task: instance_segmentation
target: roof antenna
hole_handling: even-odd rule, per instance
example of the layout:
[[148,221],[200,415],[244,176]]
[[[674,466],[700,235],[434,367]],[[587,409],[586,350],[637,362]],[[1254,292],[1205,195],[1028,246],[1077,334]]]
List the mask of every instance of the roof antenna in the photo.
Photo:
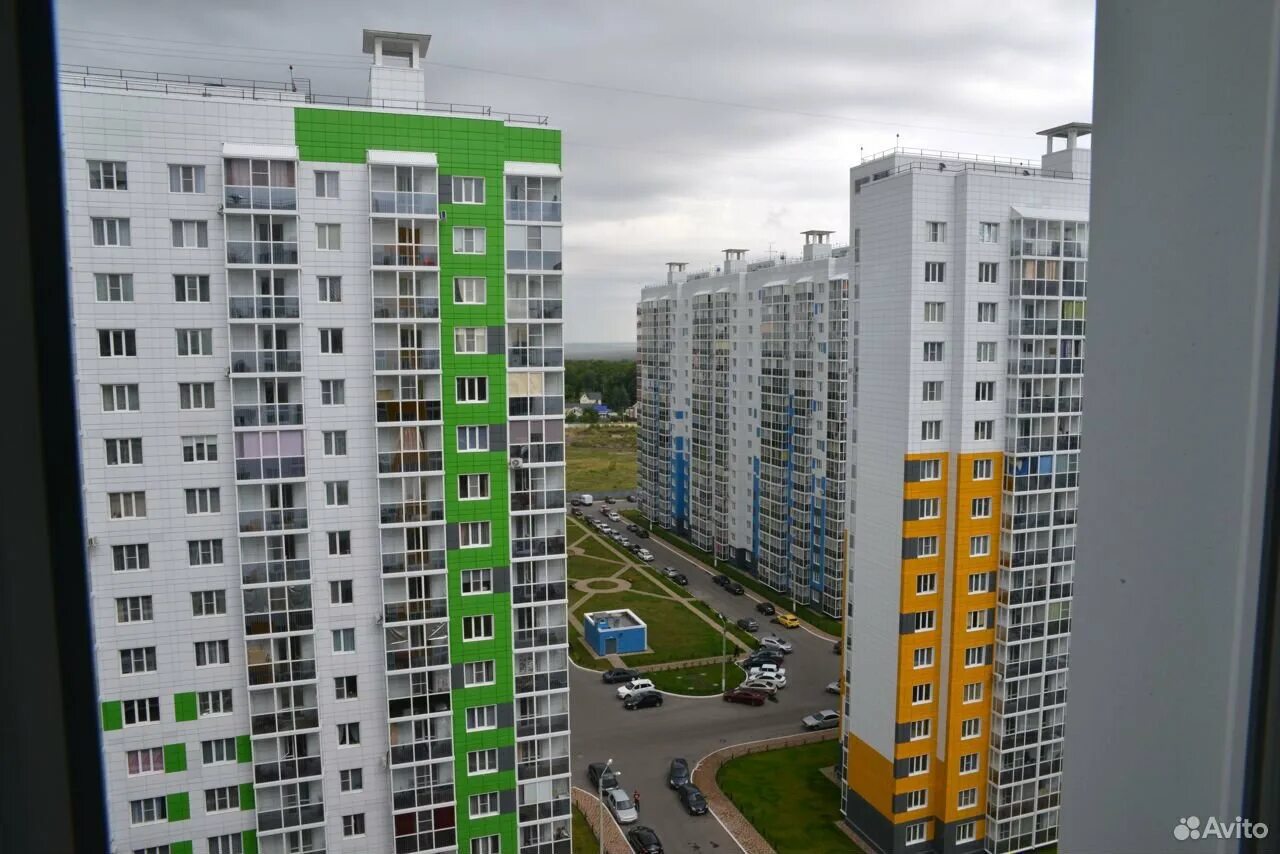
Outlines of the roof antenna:
[[895,150],[900,149],[900,133],[895,133]]
[[294,79],[294,67],[291,63],[288,67],[290,76],[290,81],[291,91],[297,93],[297,88],[296,83]]

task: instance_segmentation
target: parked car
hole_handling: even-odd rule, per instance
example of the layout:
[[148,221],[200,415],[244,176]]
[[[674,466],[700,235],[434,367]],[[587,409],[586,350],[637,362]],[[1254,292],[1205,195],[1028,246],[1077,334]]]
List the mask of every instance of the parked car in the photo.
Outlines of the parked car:
[[573,516],[580,518],[584,516],[580,508],[574,507],[571,512]]
[[767,601],[762,601],[757,603],[756,607],[756,611],[766,616],[771,616],[775,614],[775,608],[773,604]]
[[741,618],[736,621],[736,625],[746,631],[751,632],[755,632],[759,630],[759,624],[754,618]]
[[691,778],[689,765],[686,759],[682,758],[675,758],[670,763],[667,781],[669,788],[678,790],[682,786],[689,783]]
[[579,507],[582,503],[579,498],[573,498],[570,503],[574,507]]
[[637,503],[637,496],[634,494],[629,494],[626,496],[626,500],[631,503]]
[[623,705],[625,710],[633,710],[654,707],[661,707],[664,701],[662,694],[654,690],[649,690],[630,694],[624,700]]
[[627,524],[626,527],[628,531],[635,532],[639,530],[639,526],[633,522]]
[[664,576],[668,578],[674,578],[678,573],[673,567],[669,566],[665,566],[660,568],[660,573]]
[[723,587],[727,585],[731,580],[727,575],[721,574],[716,576],[713,580],[716,585]]
[[841,645],[840,641],[835,641],[832,645],[832,652],[837,655],[841,653]]
[[699,789],[691,783],[679,787],[678,796],[682,805],[690,815],[706,815],[708,811],[707,801]]
[[685,574],[677,572],[672,576],[672,580],[676,583],[682,586],[688,586],[688,579]]
[[640,672],[630,668],[613,668],[602,673],[602,681],[606,684],[618,684],[632,681],[640,676]]
[[593,496],[590,494],[583,494],[579,496],[580,505],[589,507],[593,505]]
[[634,532],[638,538],[645,539],[650,538],[650,533],[643,528],[639,528]]
[[777,650],[785,654],[790,654],[794,648],[792,643],[774,635],[768,635],[760,638],[760,643],[761,647]]
[[781,679],[761,676],[744,680],[738,687],[740,688],[760,691],[770,695],[775,694],[785,686],[785,678]]
[[607,497],[604,499],[606,504],[610,505],[614,505],[617,503],[617,499],[613,497]]
[[618,782],[613,770],[605,762],[596,762],[588,764],[588,776],[592,789],[601,789],[605,791],[618,787]]
[[772,663],[779,664],[784,660],[784,656],[780,651],[764,648],[756,650],[741,661],[740,664],[745,670],[765,663]]
[[627,838],[632,850],[638,854],[664,854],[664,849],[657,834],[650,827],[638,826],[628,832]]
[[774,663],[765,663],[750,668],[747,672],[749,678],[755,678],[760,676],[781,677],[785,677],[786,673],[786,668]]
[[730,580],[725,586],[725,589],[733,595],[743,595],[745,592],[745,588],[740,582]]
[[625,699],[632,694],[647,691],[656,690],[655,686],[651,679],[645,678],[636,678],[617,688],[617,697],[620,699]]
[[654,555],[647,549],[642,547],[637,550],[636,554],[645,562],[653,562],[655,559]]
[[620,522],[622,518],[620,514],[615,511],[610,511],[608,515],[610,519],[616,522]]
[[777,615],[773,621],[787,628],[797,628],[800,624],[799,618],[792,614],[784,612]]
[[839,714],[833,710],[828,709],[803,717],[802,722],[803,726],[809,730],[816,730],[833,728],[839,725]]
[[761,706],[765,703],[767,696],[764,692],[746,688],[738,687],[726,692],[723,696],[724,701],[728,702],[739,703],[755,706]]
[[840,691],[840,683],[838,680],[832,682],[827,685],[825,689],[827,693],[839,695]]
[[629,824],[638,821],[638,812],[630,796],[621,787],[608,790],[605,794],[606,805],[619,824]]

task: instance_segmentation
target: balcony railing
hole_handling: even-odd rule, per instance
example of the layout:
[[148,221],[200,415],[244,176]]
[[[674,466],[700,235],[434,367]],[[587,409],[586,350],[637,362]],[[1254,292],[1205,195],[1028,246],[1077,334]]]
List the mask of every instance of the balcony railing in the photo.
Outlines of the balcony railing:
[[392,745],[391,750],[391,765],[399,765],[412,764],[447,758],[452,755],[452,741],[449,737],[425,741],[420,741],[404,745]]
[[560,320],[563,316],[562,299],[507,299],[507,315],[509,320],[537,319]]
[[449,664],[449,650],[446,646],[399,650],[391,650],[386,652],[386,670],[391,671],[396,671],[408,669],[418,669]]
[[373,319],[438,319],[440,315],[438,299],[433,297],[374,297],[373,302]]
[[388,717],[394,719],[409,717],[420,717],[428,715],[449,712],[451,708],[451,696],[446,686],[443,690],[422,696],[392,698],[388,700]]
[[322,824],[325,820],[323,803],[310,804],[273,810],[264,810],[260,808],[257,813],[258,827],[260,832],[318,824]]
[[516,558],[523,558],[564,555],[565,551],[565,538],[562,534],[553,536],[539,537],[513,538],[511,544],[512,556]]
[[231,352],[231,369],[233,374],[270,373],[301,373],[301,350],[241,350]]
[[412,621],[420,621],[447,617],[447,599],[439,599],[384,603],[384,622],[388,624]]
[[564,509],[565,503],[565,494],[563,490],[550,490],[543,492],[511,492],[510,510],[515,511],[558,509]]
[[394,554],[384,554],[381,559],[383,574],[392,574],[433,571],[445,569],[446,563],[445,550],[441,549],[435,551]]
[[517,629],[514,633],[514,648],[519,649],[550,646],[558,646],[567,644],[567,629],[561,625],[560,627],[551,627],[524,629]]
[[[315,627],[311,610],[293,611],[244,615],[245,634],[250,635],[278,634],[292,632],[310,631]],[[314,678],[314,670],[311,677],[298,676],[294,678]]]
[[569,726],[569,715],[565,713],[520,719],[517,723],[516,730],[517,737],[525,737],[547,735],[567,731]]
[[279,583],[310,580],[309,560],[304,558],[244,563],[242,567],[242,582],[245,586],[271,583]]
[[297,210],[297,188],[227,185],[224,191],[224,207],[229,210]]
[[443,453],[439,451],[403,451],[401,452],[387,452],[378,454],[378,470],[379,474],[416,472],[443,472]]
[[552,444],[512,444],[509,449],[509,458],[521,460],[525,464],[556,463],[564,461],[564,445],[559,443]]
[[568,676],[567,671],[553,671],[553,672],[522,675],[517,675],[515,679],[515,690],[517,694],[534,693],[563,689],[568,686]]
[[301,478],[306,476],[305,457],[297,457],[236,460],[236,477],[238,481],[252,480]]
[[442,405],[440,401],[386,401],[376,403],[376,418],[379,423],[434,422],[442,420]]
[[375,371],[435,371],[440,369],[441,365],[439,349],[396,348],[375,350]]
[[321,776],[322,770],[320,757],[302,757],[302,758],[273,761],[261,764],[255,764],[254,771],[255,783],[260,785],[288,780]]
[[437,500],[415,501],[407,500],[394,502],[383,502],[380,507],[380,520],[382,524],[433,522],[444,521],[444,500]]
[[566,582],[556,582],[529,584],[517,584],[512,586],[512,604],[524,604],[562,600],[566,598]]
[[531,348],[513,347],[508,349],[508,367],[562,367],[564,361],[562,348]]
[[389,214],[433,216],[438,214],[437,194],[433,193],[401,191],[383,191],[373,190],[370,195],[370,203],[371,211],[376,214]]
[[535,397],[511,397],[508,402],[509,414],[514,417],[546,415],[562,415],[564,408],[564,398],[560,396],[539,396]]
[[228,301],[229,318],[233,320],[246,319],[297,319],[300,315],[299,307],[300,301],[298,297],[279,296],[275,297],[251,296],[229,296]]
[[507,250],[507,269],[512,270],[543,270],[558,271],[562,269],[562,252],[557,250]]
[[233,409],[233,422],[235,427],[277,426],[301,426],[304,422],[304,404],[287,404],[236,405]]
[[398,810],[409,809],[441,803],[446,803],[453,800],[453,788],[451,784],[443,784],[435,786],[395,791],[393,795],[393,809]]
[[[289,683],[299,681],[311,681],[316,679],[315,660],[298,660],[248,666],[249,684],[255,686]],[[308,619],[308,625],[289,630],[308,630],[312,628]],[[274,618],[282,615],[270,615]]]
[[254,241],[228,240],[226,244],[227,252],[227,265],[298,265],[298,245],[296,241]]
[[506,200],[506,216],[508,220],[542,222],[561,222],[561,202],[554,201]]
[[[525,780],[569,773],[569,757],[555,757],[546,759],[518,762],[517,767],[518,779]],[[545,808],[549,805],[544,803],[538,806]]]
[[437,246],[427,246],[408,244],[373,244],[371,248],[371,265],[375,267],[439,267],[439,251]]
[[307,510],[302,508],[281,508],[283,509],[245,510],[239,512],[239,532],[245,534],[284,531],[300,531],[308,528],[308,517]]
[[284,710],[279,712],[262,714],[254,714],[251,718],[251,730],[253,735],[258,736],[270,735],[274,733],[284,733],[315,729],[319,727],[318,711],[314,708]]

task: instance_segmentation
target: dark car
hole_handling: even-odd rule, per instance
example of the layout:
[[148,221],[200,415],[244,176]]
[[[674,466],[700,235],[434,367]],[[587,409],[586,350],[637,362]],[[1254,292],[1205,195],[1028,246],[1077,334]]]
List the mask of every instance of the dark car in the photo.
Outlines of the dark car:
[[730,581],[725,585],[725,589],[733,595],[744,595],[745,589],[742,584],[736,581]]
[[723,698],[726,702],[740,703],[755,706],[762,706],[768,697],[765,693],[751,689],[741,688],[736,688],[724,693]]
[[573,498],[571,501],[571,506],[577,507],[581,505],[581,500],[577,498]]
[[625,497],[628,502],[635,503],[637,502],[637,496],[634,494],[629,494]]
[[650,690],[632,694],[626,697],[623,705],[626,710],[631,710],[662,706],[664,701],[662,694],[656,691]]
[[688,586],[688,579],[685,574],[677,572],[670,579],[681,586]]
[[603,762],[589,763],[588,770],[588,775],[592,788],[604,791],[618,787],[618,781],[612,769]]
[[650,538],[650,535],[648,531],[642,528],[638,528],[635,530],[635,534],[638,538],[645,539]]
[[604,499],[606,504],[610,505],[614,505],[617,503],[617,499],[612,497],[607,497]]
[[638,854],[664,854],[664,850],[658,836],[654,830],[645,826],[637,826],[628,831],[627,838],[632,850]]
[[736,621],[736,625],[746,631],[751,632],[755,632],[759,630],[759,624],[755,619],[749,618],[742,618]]
[[838,640],[832,644],[832,652],[835,654],[841,654],[841,644]]
[[640,676],[640,671],[627,668],[614,668],[606,671],[602,673],[602,681],[606,684],[616,684],[625,683]]
[[771,616],[776,613],[776,609],[772,603],[766,601],[762,601],[756,604],[756,610],[760,613],[767,616]]
[[690,770],[687,760],[683,758],[676,758],[671,761],[667,781],[670,788],[678,790],[682,786],[690,782]]
[[707,801],[699,789],[694,785],[690,783],[679,787],[678,796],[682,805],[690,815],[706,815],[708,811]]
[[730,583],[731,579],[726,575],[721,574],[721,575],[716,576],[713,580],[716,585],[723,587]]
[[640,526],[633,522],[627,522],[627,530],[633,533],[640,530]]
[[571,512],[573,516],[581,518],[583,514],[581,510],[575,507]]
[[762,648],[757,650],[747,657],[741,662],[741,666],[745,669],[768,663],[781,664],[784,659],[784,654],[776,650],[766,648]]

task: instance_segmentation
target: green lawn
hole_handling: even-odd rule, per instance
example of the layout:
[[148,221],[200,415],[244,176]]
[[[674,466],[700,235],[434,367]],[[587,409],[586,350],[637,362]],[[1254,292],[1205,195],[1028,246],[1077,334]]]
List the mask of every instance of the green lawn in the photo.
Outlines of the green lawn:
[[624,560],[622,553],[608,545],[601,539],[597,537],[593,537],[582,541],[576,545],[583,550],[584,554],[609,560],[620,561]]
[[[835,765],[839,757],[839,740],[830,740],[802,746],[775,750],[739,757],[728,762],[719,769],[717,779],[720,788],[779,854],[856,854],[860,850],[835,824],[839,819],[839,789],[819,772],[821,768]],[[779,809],[779,804],[785,804],[787,809]]]
[[[727,613],[729,632],[747,645],[751,650],[759,646],[759,642],[756,636],[749,632],[736,626],[734,622],[737,618],[734,613]],[[706,613],[718,622],[719,619],[714,608],[702,600],[694,599],[693,605]]]
[[576,629],[571,627],[569,649],[569,654],[572,661],[580,666],[590,670],[603,671],[611,668],[611,664],[605,659],[596,659],[586,645],[585,641]]
[[648,626],[648,645],[654,652],[623,656],[629,666],[699,659],[719,655],[721,643],[719,633],[677,601],[629,592],[593,595],[581,610],[595,611],[600,610],[629,609],[638,615]]
[[[683,694],[704,696],[720,694],[722,670],[720,663],[693,667],[649,672],[645,674],[652,679],[658,689]],[[743,673],[737,665],[731,661],[726,664],[724,671],[726,686],[731,689],[741,682]]]
[[[678,549],[740,582],[747,588],[776,605],[779,609],[788,611],[792,609],[790,597],[769,588],[750,576],[724,562],[715,562],[712,555],[694,546],[686,540],[660,527],[653,526],[652,535],[660,538]],[[838,637],[843,633],[841,622],[805,606],[800,606],[794,610],[797,615],[822,631]],[[648,529],[648,520],[637,510],[624,510],[622,515]]]
[[588,595],[588,594],[570,585],[568,588],[568,600],[570,610],[573,610],[581,599]]
[[575,804],[572,809],[572,849],[575,854],[587,854],[598,850],[599,842],[580,809]]
[[637,569],[632,568],[625,571],[621,577],[631,584],[631,589],[663,596],[667,595],[665,590],[653,580],[652,576]]
[[571,425],[566,429],[567,459],[567,488],[572,493],[627,490],[635,488],[637,482],[636,467],[636,428],[634,424],[613,424],[576,427]]
[[570,555],[568,559],[568,569],[570,579],[580,579],[612,576],[622,570],[622,566],[618,563],[591,557],[576,555]]

